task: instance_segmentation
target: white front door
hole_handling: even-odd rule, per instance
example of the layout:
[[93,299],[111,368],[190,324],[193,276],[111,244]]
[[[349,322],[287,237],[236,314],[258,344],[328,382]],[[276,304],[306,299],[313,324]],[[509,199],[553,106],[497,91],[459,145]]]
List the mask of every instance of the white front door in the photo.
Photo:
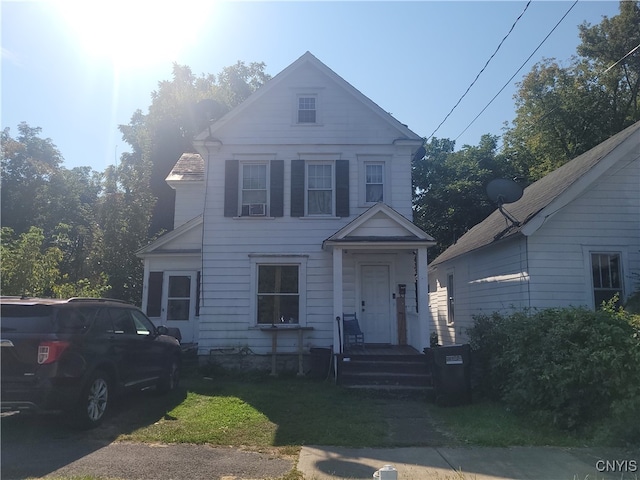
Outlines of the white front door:
[[392,344],[391,329],[392,322],[391,315],[391,299],[389,265],[361,265],[361,300],[360,311],[358,315],[360,326],[364,334],[365,343],[382,344]]
[[186,343],[197,342],[197,323],[196,310],[197,272],[181,272],[173,271],[164,273],[163,288],[162,323],[170,328],[179,328],[182,338],[181,342]]

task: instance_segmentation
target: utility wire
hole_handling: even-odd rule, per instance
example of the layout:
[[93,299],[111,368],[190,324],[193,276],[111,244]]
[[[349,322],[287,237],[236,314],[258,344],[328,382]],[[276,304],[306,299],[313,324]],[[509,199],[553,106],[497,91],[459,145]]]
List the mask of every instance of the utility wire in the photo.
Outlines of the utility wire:
[[489,102],[480,112],[455,139],[456,140],[466,132],[493,102],[496,99],[528,62],[533,56],[542,46],[551,35],[557,28],[560,24],[577,4],[579,0],[575,0],[575,1],[567,11],[556,24],[518,69],[505,84],[496,94]]
[[606,73],[613,68],[618,64],[624,60],[633,53],[640,48],[640,44],[637,45],[637,46],[630,51],[624,56],[619,60],[610,66],[605,70],[601,73],[604,74]]
[[508,32],[503,38],[493,53],[490,57],[472,82],[457,102],[445,117],[427,139],[427,141],[434,136],[434,135],[445,122],[465,97],[470,90],[477,81],[486,68],[497,53],[505,41],[512,32],[518,22],[524,14],[533,0],[529,0],[526,5],[524,9],[519,16],[518,16]]
[[[595,80],[598,81],[601,75],[603,75],[609,71],[624,60],[635,52],[640,49],[640,44],[639,44],[631,50],[625,55],[617,61],[615,62],[595,77]],[[529,130],[535,126],[556,110],[560,107],[555,107],[544,114],[534,122],[528,126]],[[596,100],[591,106],[595,106],[597,102]]]

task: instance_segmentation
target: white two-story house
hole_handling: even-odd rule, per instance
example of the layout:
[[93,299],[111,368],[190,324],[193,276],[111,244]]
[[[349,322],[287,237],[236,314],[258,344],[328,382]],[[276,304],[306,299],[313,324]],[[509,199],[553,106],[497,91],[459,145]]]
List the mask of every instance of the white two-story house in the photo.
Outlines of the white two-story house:
[[176,191],[175,228],[137,253],[144,259],[145,273],[143,308],[156,323],[179,328],[184,342],[197,342],[199,356],[241,352],[268,357],[274,347],[273,331],[277,330],[277,352],[294,355],[314,347],[332,348],[336,354],[343,350],[343,313],[356,313],[367,345],[408,345],[420,351],[429,344],[429,309],[427,305],[427,249],[435,241],[412,223],[411,160],[424,140],[307,52],[242,103],[195,138],[196,154],[183,154],[166,180]]

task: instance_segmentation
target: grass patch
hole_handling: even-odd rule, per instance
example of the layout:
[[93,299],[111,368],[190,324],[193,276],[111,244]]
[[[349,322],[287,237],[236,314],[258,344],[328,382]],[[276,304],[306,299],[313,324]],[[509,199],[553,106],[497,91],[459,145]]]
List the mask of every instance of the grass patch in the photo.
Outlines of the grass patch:
[[222,446],[239,446],[260,449],[277,447],[282,454],[296,455],[301,445],[326,445],[352,447],[398,447],[397,439],[406,439],[407,417],[416,425],[415,446],[432,444],[423,433],[435,428],[446,433],[445,443],[451,445],[506,446],[553,446],[576,447],[587,446],[589,440],[541,424],[510,412],[499,404],[485,402],[452,408],[438,407],[423,398],[404,398],[387,394],[343,389],[328,382],[318,382],[296,377],[274,377],[255,375],[237,380],[230,377],[207,379],[197,376],[185,379],[181,396],[163,405],[164,397],[153,400],[159,404],[150,403],[129,430],[120,434],[117,439],[142,442],[208,444]]
[[493,402],[482,402],[469,405],[449,408],[431,406],[433,418],[461,442],[468,445],[501,447],[514,446],[547,446],[580,447],[588,446],[585,441],[584,437],[578,437],[566,432],[539,423],[530,418],[514,414],[501,405]]
[[209,381],[204,379],[190,378],[183,382],[188,391],[183,401],[169,410],[156,422],[122,435],[118,439],[145,442],[213,444],[222,446],[283,447],[296,447],[307,444],[347,446],[383,446],[385,427],[379,423],[379,406],[375,401],[355,392],[347,391],[329,383],[313,382],[305,379],[257,377],[250,381],[217,380]]

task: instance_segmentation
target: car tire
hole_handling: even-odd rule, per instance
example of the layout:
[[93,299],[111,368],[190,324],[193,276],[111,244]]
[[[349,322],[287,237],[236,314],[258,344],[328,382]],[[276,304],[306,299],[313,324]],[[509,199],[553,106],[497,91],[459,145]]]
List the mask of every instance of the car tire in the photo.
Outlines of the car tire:
[[109,409],[111,401],[110,395],[111,391],[110,377],[103,371],[97,369],[89,378],[83,390],[75,412],[76,422],[80,428],[88,429],[97,427],[102,423]]
[[174,357],[169,363],[167,368],[163,374],[158,384],[157,389],[158,393],[166,393],[175,390],[179,386],[180,376],[180,366],[179,361]]

